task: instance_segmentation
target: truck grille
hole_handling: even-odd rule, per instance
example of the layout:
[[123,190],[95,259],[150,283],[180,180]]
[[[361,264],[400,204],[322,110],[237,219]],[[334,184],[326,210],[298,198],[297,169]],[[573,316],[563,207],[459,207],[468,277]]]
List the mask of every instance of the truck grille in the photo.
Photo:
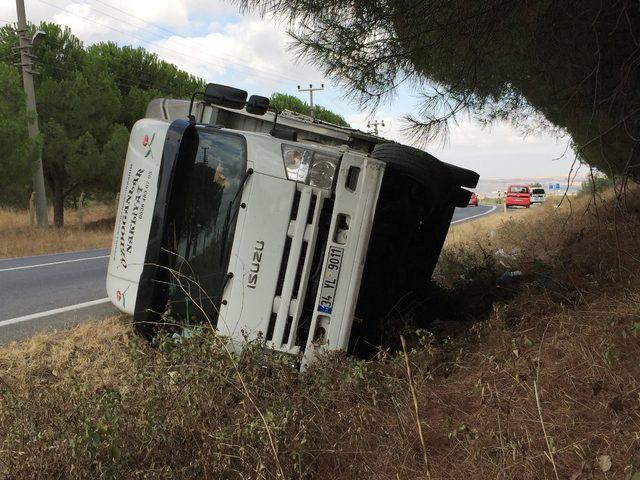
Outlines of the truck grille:
[[332,210],[333,200],[325,198],[325,192],[300,184],[297,188],[291,212],[285,247],[282,258],[269,327],[265,337],[271,348],[294,353],[306,344],[309,330],[310,313],[313,309],[313,304],[319,278],[319,272],[326,243],[327,228],[320,228],[326,221],[330,221]]

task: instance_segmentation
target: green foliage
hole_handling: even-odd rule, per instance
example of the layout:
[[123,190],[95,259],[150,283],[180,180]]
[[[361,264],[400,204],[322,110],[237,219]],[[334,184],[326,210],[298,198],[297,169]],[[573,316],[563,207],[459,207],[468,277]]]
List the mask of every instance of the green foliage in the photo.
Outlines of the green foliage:
[[28,199],[29,191],[31,164],[35,157],[40,140],[30,141],[27,134],[27,116],[23,91],[20,77],[13,67],[0,63],[0,89],[3,93],[0,98],[0,149],[0,191],[6,205],[13,206],[26,203],[24,199]]
[[578,192],[579,195],[590,195],[599,194],[613,187],[614,185],[614,179],[607,176],[601,173],[594,173],[594,175],[589,177],[584,181],[581,184],[580,190]]
[[[282,93],[273,93],[270,98],[270,105],[279,110],[290,110],[294,112],[309,116],[312,116],[312,111],[311,106],[307,103],[294,96]],[[319,105],[315,105],[314,108],[315,118],[340,126],[351,127],[342,116],[331,111]]]
[[122,97],[123,106],[118,121],[130,128],[139,119],[143,117],[148,103],[151,99],[164,96],[171,96],[177,98],[188,98],[194,91],[203,90],[204,82],[200,79],[179,69],[173,65],[158,59],[157,55],[140,48],[125,46],[121,47],[111,42],[93,45],[87,49],[87,63],[85,70],[92,79],[102,75],[111,78],[119,90]]
[[593,0],[566,2],[543,0],[535,2],[518,2],[463,0],[239,0],[241,7],[288,18],[299,53],[306,54],[324,69],[326,75],[341,81],[366,102],[376,104],[396,91],[398,84],[407,82],[421,92],[421,114],[413,120],[418,135],[429,137],[446,134],[448,123],[468,112],[484,122],[506,119],[528,129],[550,128],[550,124],[570,134],[577,151],[589,164],[607,172],[630,173],[640,179],[640,151],[637,147],[640,130],[640,65],[638,61],[638,39],[640,35],[640,3],[630,0],[604,2]]
[[[37,60],[36,96],[43,147],[42,152],[43,166],[48,193],[54,207],[54,221],[57,226],[63,226],[64,205],[83,191],[93,198],[107,199],[115,194],[119,186],[130,128],[144,114],[148,102],[153,98],[162,96],[185,97],[203,88],[203,81],[161,60],[154,54],[140,48],[122,47],[110,42],[84,48],[81,41],[66,27],[44,22],[36,28],[47,33],[45,38],[34,50]],[[13,64],[18,60],[14,48],[18,41],[15,26],[8,25],[0,29],[0,85],[6,94],[0,101],[0,136],[9,140],[0,146],[0,165],[6,173],[0,181],[0,204],[27,205],[31,176],[30,162],[37,152],[38,142],[29,142],[26,132],[26,117],[19,73]]]

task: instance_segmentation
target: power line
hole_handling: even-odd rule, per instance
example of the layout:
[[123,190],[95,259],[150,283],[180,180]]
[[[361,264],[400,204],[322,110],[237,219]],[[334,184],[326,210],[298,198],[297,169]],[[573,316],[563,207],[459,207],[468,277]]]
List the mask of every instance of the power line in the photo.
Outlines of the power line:
[[[27,124],[30,139],[38,138],[39,132],[34,83],[34,74],[36,74],[33,69],[34,57],[32,53],[33,44],[39,40],[44,32],[37,32],[32,38],[29,32],[26,19],[24,0],[16,0],[17,29],[19,44],[20,60],[18,64],[21,68],[26,101],[26,111],[33,114]],[[32,164],[32,181],[35,196],[34,200],[38,227],[46,230],[48,226],[48,212],[41,151],[39,146],[37,155]]]
[[[178,38],[174,40],[183,40],[183,38],[175,31],[149,21],[130,13],[102,0],[92,0],[114,10],[124,14],[128,17],[134,18],[146,24]],[[238,61],[226,56],[220,55],[215,56],[232,64],[238,65],[244,68],[250,67],[253,71],[253,67],[249,64]],[[289,81],[293,79],[275,70],[269,69],[267,70],[261,70]],[[113,17],[105,12],[98,10],[94,7],[95,11],[103,14],[109,17],[126,23],[137,28],[140,26],[138,26],[117,18]],[[198,50],[185,43],[183,46],[197,53],[201,53]],[[164,37],[158,36],[158,38],[165,39]]]
[[[227,69],[235,70],[240,73],[250,73],[258,77],[267,78],[280,81],[292,81],[292,79],[282,74],[266,74],[258,70],[254,69],[250,65],[237,62],[233,62],[229,61],[230,64],[218,63],[188,54],[182,51],[177,50],[164,46],[155,45],[157,48],[183,56],[188,57],[203,63]],[[118,29],[89,17],[83,16],[56,5],[43,0],[38,0],[39,2],[79,18],[130,37],[136,38],[144,44],[149,44],[152,42],[147,39],[129,32]],[[140,27],[102,11],[94,8],[95,12],[122,23],[138,28]],[[152,33],[155,37],[166,41],[166,39],[157,34]],[[234,64],[247,71],[243,72],[233,67]],[[186,46],[196,52],[198,51],[188,46]]]
[[101,0],[94,0],[94,2],[97,2],[119,12],[123,13],[129,17],[132,17],[156,28],[172,35],[177,35],[176,32],[148,21],[119,8]]
[[[79,18],[111,30],[137,39],[146,44],[150,44],[152,41],[136,35],[113,27],[109,25],[99,22],[92,18],[80,15],[70,11],[65,8],[55,5],[44,0],[38,0],[39,2],[62,11]],[[160,47],[159,48],[189,57],[196,58],[182,52],[165,47]],[[127,23],[120,19],[100,12],[96,11],[96,12],[101,13],[106,16],[123,23]],[[195,59],[217,66],[224,67],[224,65],[206,61],[198,58]]]
[[[195,48],[185,43],[183,39],[178,33],[174,31],[143,19],[101,0],[93,0],[112,9],[134,18],[146,24],[171,35],[178,38],[172,39],[172,41],[177,42],[182,46],[198,54],[202,53]],[[229,64],[238,66],[241,68],[255,70],[250,64],[238,61],[222,55],[215,55],[215,57],[225,61]],[[94,11],[113,19],[127,24],[136,28],[140,28],[140,26],[126,21],[96,8],[93,6]],[[261,70],[272,76],[279,77],[290,82],[293,79],[274,70]],[[150,32],[150,34],[161,40],[167,40],[166,38],[156,33]],[[225,64],[221,66],[228,66]]]
[[370,129],[372,128],[374,130],[374,134],[377,136],[378,135],[379,127],[384,127],[386,126],[383,119],[379,122],[378,120],[374,120],[372,121],[368,121],[367,124],[367,128]]
[[[157,83],[150,83],[137,78],[133,78],[123,77],[112,72],[108,74],[113,77],[116,84],[120,86],[135,87],[146,87],[149,89],[155,89],[161,91],[166,91],[167,86]],[[35,63],[65,74],[69,74],[69,70],[53,63],[46,63],[39,59]]]
[[[138,88],[142,87],[146,87],[149,89],[154,89],[162,92],[166,90],[167,86],[155,83],[151,83],[138,79],[129,78],[120,76],[112,72],[108,72],[118,86],[134,87]],[[35,63],[60,72],[66,74],[70,71],[58,65],[44,62],[38,59]]]
[[315,112],[313,98],[313,93],[317,91],[323,91],[324,89],[324,84],[323,84],[318,88],[319,87],[313,88],[313,84],[309,84],[309,88],[303,89],[302,90],[299,84],[297,87],[298,91],[301,92],[309,92],[310,100],[311,114],[312,118],[315,118]]

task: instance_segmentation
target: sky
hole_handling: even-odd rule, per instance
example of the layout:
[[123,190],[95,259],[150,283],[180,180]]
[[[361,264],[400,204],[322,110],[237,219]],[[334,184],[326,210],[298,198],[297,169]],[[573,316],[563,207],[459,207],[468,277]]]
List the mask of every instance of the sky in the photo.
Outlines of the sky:
[[[247,90],[251,94],[268,96],[275,91],[293,94],[308,102],[308,93],[297,92],[297,86],[307,87],[324,85],[324,91],[314,93],[315,102],[340,114],[354,127],[367,131],[367,121],[384,120],[386,126],[379,131],[381,136],[410,145],[413,140],[405,131],[404,115],[418,113],[419,101],[417,93],[409,86],[401,85],[394,97],[379,107],[377,111],[364,110],[331,79],[324,76],[321,70],[304,59],[299,59],[291,50],[291,40],[286,33],[287,23],[273,19],[264,19],[254,14],[241,13],[233,3],[209,0],[25,0],[27,20],[36,23],[44,20],[68,26],[86,45],[111,40],[122,45],[140,46],[156,53],[160,58],[208,81],[230,85]],[[462,118],[451,128],[447,143],[439,141],[419,146],[444,161],[475,170],[484,178],[533,178],[549,177],[566,178],[575,157],[568,145],[568,137],[558,138],[549,134],[525,135],[507,123],[496,123],[486,129],[471,118]],[[0,0],[0,25],[16,21],[15,2],[11,0]]]

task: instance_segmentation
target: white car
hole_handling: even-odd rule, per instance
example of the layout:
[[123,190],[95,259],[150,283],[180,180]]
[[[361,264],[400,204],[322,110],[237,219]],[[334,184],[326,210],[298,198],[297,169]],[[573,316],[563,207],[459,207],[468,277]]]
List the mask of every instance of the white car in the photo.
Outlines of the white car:
[[531,204],[539,204],[543,203],[545,196],[545,192],[544,188],[538,187],[531,187],[531,196],[530,200]]

